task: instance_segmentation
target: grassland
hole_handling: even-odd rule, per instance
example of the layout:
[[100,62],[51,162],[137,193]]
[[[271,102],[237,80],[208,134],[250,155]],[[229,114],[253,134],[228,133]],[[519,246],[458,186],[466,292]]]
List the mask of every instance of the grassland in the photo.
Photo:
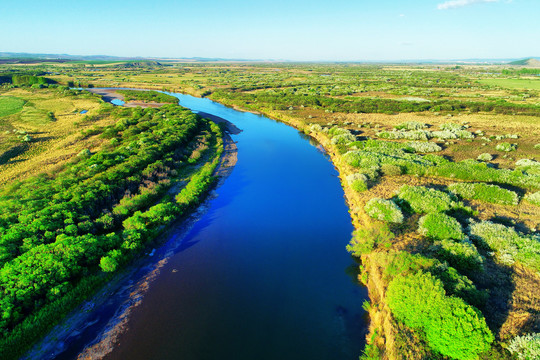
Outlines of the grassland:
[[[349,248],[359,261],[360,279],[368,288],[371,302],[365,306],[370,316],[370,332],[363,359],[423,359],[444,358],[467,359],[512,359],[524,352],[522,339],[535,339],[540,331],[539,258],[540,207],[531,200],[540,189],[540,98],[536,80],[509,75],[508,69],[481,66],[402,66],[299,64],[179,64],[165,67],[121,68],[103,65],[99,67],[64,64],[40,70],[55,74],[50,77],[62,84],[68,83],[176,91],[207,97],[232,107],[261,113],[294,126],[315,138],[325,147],[339,170],[356,231]],[[400,294],[415,296],[414,288],[424,288],[432,293],[432,302],[409,304]],[[435,329],[443,329],[454,336],[449,338]],[[430,314],[441,314],[441,319],[430,318]],[[15,93],[6,95],[23,99],[14,89]],[[446,224],[441,230],[436,226],[437,222]],[[469,186],[470,181],[486,185]],[[419,305],[411,315],[408,310]],[[452,315],[447,308],[457,309]]]

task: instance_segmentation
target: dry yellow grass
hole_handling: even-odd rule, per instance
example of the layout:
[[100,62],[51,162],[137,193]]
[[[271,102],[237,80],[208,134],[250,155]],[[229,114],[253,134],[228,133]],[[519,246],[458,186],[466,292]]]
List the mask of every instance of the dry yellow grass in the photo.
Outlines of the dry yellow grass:
[[[105,125],[111,123],[111,119],[105,119],[90,123],[80,124],[85,117],[96,115],[102,103],[98,98],[87,98],[75,96],[63,96],[54,90],[42,89],[15,89],[0,94],[24,99],[26,103],[22,111],[7,118],[2,124],[3,130],[0,136],[0,155],[4,154],[11,149],[22,144],[21,140],[13,133],[13,129],[22,130],[29,134],[34,139],[27,146],[14,156],[8,156],[0,166],[0,182],[6,182],[13,179],[22,179],[28,176],[49,171],[53,171],[55,167],[70,159],[83,149],[88,148],[92,151],[96,150],[101,144],[101,139],[91,137],[85,140],[78,140],[80,131],[88,127]],[[57,121],[47,120],[46,114],[50,111],[54,112]],[[83,110],[88,110],[85,115],[79,113]],[[11,130],[10,134],[6,134],[5,130]]]

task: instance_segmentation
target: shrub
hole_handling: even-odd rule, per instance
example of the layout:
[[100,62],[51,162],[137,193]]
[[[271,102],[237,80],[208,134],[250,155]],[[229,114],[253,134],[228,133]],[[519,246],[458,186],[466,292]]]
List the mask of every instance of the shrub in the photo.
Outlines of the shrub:
[[503,264],[511,265],[514,261],[518,261],[531,268],[538,271],[540,270],[540,237],[532,235],[527,236],[519,233],[513,228],[487,221],[473,222],[469,225],[469,232],[472,238],[480,241],[481,245],[486,246],[495,251],[498,258]]
[[429,189],[422,186],[415,186],[403,185],[398,192],[398,197],[403,200],[404,200],[411,206],[412,210],[418,213],[433,213],[446,211],[456,207],[458,205],[449,194],[433,189]]
[[350,134],[339,134],[332,137],[331,142],[333,145],[342,144],[347,144],[355,141],[356,139],[357,138],[353,135],[349,133]]
[[310,132],[316,132],[314,133],[321,132],[322,132],[322,128],[321,125],[317,124],[312,124],[309,129]]
[[354,232],[354,235],[350,242],[346,247],[347,251],[351,253],[354,256],[359,257],[363,254],[369,253],[378,246],[382,244],[390,244],[390,240],[394,238],[394,234],[389,229],[387,224],[380,223],[370,224],[370,227],[364,227],[359,229]]
[[347,176],[346,179],[348,183],[355,191],[362,192],[368,189],[368,187],[367,183],[368,179],[366,175],[358,173],[354,173]]
[[517,149],[517,145],[508,143],[509,142],[505,142],[497,144],[496,149],[496,150],[500,151],[509,152],[514,151]]
[[466,129],[465,128],[465,127],[461,125],[453,123],[444,123],[439,126],[441,130],[446,131],[455,132]]
[[477,160],[482,161],[489,161],[493,160],[493,156],[491,154],[487,153],[481,153],[477,158]]
[[480,312],[457,297],[446,297],[442,282],[430,274],[420,271],[415,274],[395,277],[389,284],[387,294],[387,302],[392,312],[396,318],[412,328],[423,330],[426,336],[428,345],[435,351],[450,358],[471,360],[477,358],[479,354],[487,350],[494,339]]
[[369,216],[378,220],[395,223],[403,223],[403,215],[400,209],[393,201],[379,198],[373,198],[367,202],[364,208],[366,212]]
[[429,142],[425,141],[426,142],[421,142],[415,141],[417,142],[411,142],[407,144],[409,146],[415,150],[415,152],[425,153],[442,151],[442,148],[440,146],[433,142]]
[[534,160],[528,159],[521,159],[517,161],[516,161],[515,165],[519,167],[540,166],[540,162]]
[[526,200],[535,205],[540,206],[540,191],[537,192],[525,195],[525,198]]
[[423,129],[427,127],[427,124],[421,122],[413,121],[407,121],[409,122],[404,122],[394,127],[395,129],[400,130],[418,130]]
[[531,360],[540,359],[540,333],[534,333],[516,337],[509,343],[508,349],[512,354],[516,356],[518,360]]
[[456,134],[450,131],[433,131],[431,134],[433,138],[436,138],[444,140],[451,139],[457,139],[458,137]]
[[408,131],[398,130],[399,131],[393,130],[395,131],[384,131],[377,133],[378,137],[386,139],[397,139],[420,140],[428,140],[431,136],[431,132],[424,130],[412,130]]
[[462,227],[456,219],[443,213],[431,213],[419,219],[419,227],[418,231],[423,235],[429,238],[438,239],[438,240],[451,239],[461,240],[465,238]]
[[474,245],[470,241],[466,239],[462,241],[455,241],[448,239],[446,239],[434,244],[434,248],[439,258],[447,261],[453,266],[461,270],[469,271],[474,270],[482,270],[483,259]]
[[475,199],[497,204],[512,205],[517,205],[519,201],[518,195],[514,192],[495,185],[490,185],[482,183],[455,183],[448,186],[449,190],[455,194],[467,199]]

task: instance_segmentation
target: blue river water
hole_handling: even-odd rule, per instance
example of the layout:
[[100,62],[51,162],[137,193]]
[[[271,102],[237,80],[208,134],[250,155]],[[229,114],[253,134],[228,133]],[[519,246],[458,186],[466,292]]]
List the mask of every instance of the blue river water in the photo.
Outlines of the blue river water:
[[366,290],[355,281],[357,265],[345,249],[353,229],[337,172],[324,151],[311,140],[293,128],[263,116],[234,110],[209,100],[174,93],[183,107],[225,118],[243,131],[232,137],[238,148],[238,161],[230,176],[214,192],[206,211],[186,234],[172,236],[182,236],[181,245],[168,260],[128,320],[127,329],[117,340],[114,348],[104,359],[157,360],[179,359],[192,360],[241,360],[358,359],[363,347],[367,324],[362,304],[367,297]]

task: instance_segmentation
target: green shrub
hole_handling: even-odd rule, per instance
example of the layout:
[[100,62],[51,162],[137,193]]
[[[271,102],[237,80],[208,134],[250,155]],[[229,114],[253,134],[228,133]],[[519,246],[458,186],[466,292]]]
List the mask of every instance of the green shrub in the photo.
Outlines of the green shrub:
[[418,140],[428,140],[431,136],[430,132],[425,130],[412,130],[408,131],[398,130],[391,131],[384,131],[377,133],[378,137],[386,139],[393,139],[393,140],[397,139]]
[[454,241],[450,239],[446,239],[439,242],[436,242],[433,247],[437,254],[438,258],[445,260],[453,266],[461,270],[467,271],[480,270],[483,268],[483,259],[474,245],[468,240],[458,241]]
[[491,154],[487,153],[481,153],[477,158],[477,160],[481,161],[485,161],[485,162],[493,160],[493,156]]
[[483,183],[455,183],[448,186],[448,189],[453,193],[467,199],[474,199],[497,204],[512,205],[517,205],[519,201],[518,195],[514,192],[495,185],[490,185]]
[[462,130],[463,130],[466,128],[462,125],[461,125],[453,123],[444,123],[439,126],[441,130],[445,131],[456,132]]
[[368,183],[367,185],[368,180],[367,176],[365,174],[355,173],[347,176],[346,179],[348,183],[355,191],[360,192],[366,191],[368,188]]
[[390,230],[387,224],[380,223],[376,223],[368,227],[364,227],[359,229],[354,232],[354,235],[350,242],[346,247],[347,251],[351,253],[354,256],[359,257],[363,254],[369,253],[380,245],[392,244],[389,242],[394,238],[394,234]]
[[407,121],[409,122],[404,122],[394,127],[395,129],[400,130],[418,130],[422,129],[427,128],[427,124],[421,122],[413,121]]
[[430,213],[443,212],[449,210],[458,206],[458,205],[448,193],[420,186],[415,186],[403,185],[398,192],[398,198],[404,200],[410,205],[412,210],[418,213]]
[[534,333],[516,337],[509,343],[508,349],[512,354],[516,356],[518,360],[535,360],[540,359],[540,333]]
[[430,213],[419,219],[419,233],[429,238],[440,240],[451,239],[462,240],[465,238],[462,227],[456,219],[443,213]]
[[453,297],[447,297],[442,283],[431,274],[420,271],[416,274],[404,276],[398,276],[389,283],[387,294],[387,301],[390,308],[395,317],[407,325],[415,329],[423,330],[429,347],[442,355],[457,359],[471,360],[477,358],[479,354],[487,350],[494,339],[480,312],[460,299]]
[[495,223],[488,221],[483,221],[479,222],[472,222],[469,226],[469,232],[472,238],[480,241],[481,245],[486,246],[495,251],[499,261],[505,264],[510,265],[517,261],[535,270],[540,271],[540,237],[533,235],[526,235],[518,233],[514,228]]
[[415,142],[411,142],[407,144],[407,145],[411,147],[416,151],[414,152],[424,153],[437,152],[443,150],[440,146],[433,142],[426,142],[428,141],[421,142],[417,141]]
[[540,191],[537,192],[525,195],[525,198],[526,200],[535,205],[540,206]]
[[350,134],[339,134],[332,137],[331,142],[333,145],[342,144],[348,144],[355,141],[356,139],[357,138],[353,135],[349,133]]
[[395,223],[403,223],[403,215],[400,208],[396,205],[393,201],[379,198],[371,198],[366,204],[364,208],[367,214],[371,217],[378,220]]
[[505,142],[497,144],[496,149],[496,150],[500,151],[509,152],[514,151],[517,149],[517,145],[508,143],[509,142]]

